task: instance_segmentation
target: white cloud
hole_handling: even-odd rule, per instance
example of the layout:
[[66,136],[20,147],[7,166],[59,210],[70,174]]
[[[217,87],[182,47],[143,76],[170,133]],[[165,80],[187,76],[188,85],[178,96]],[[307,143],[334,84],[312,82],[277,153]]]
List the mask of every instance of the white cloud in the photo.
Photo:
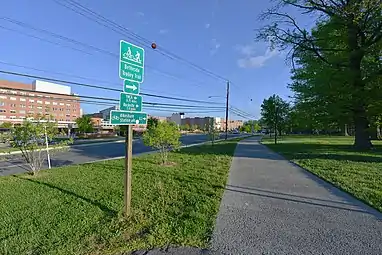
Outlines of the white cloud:
[[167,29],[160,29],[159,32],[161,34],[166,34],[170,31]]
[[249,56],[254,54],[256,50],[256,45],[254,44],[251,44],[247,45],[239,45],[235,46],[235,49],[239,51],[242,54],[246,56]]
[[255,47],[252,45],[246,45],[248,46],[243,46],[237,49],[241,50],[239,51],[245,56],[237,60],[237,62],[238,66],[242,68],[259,68],[264,66],[267,61],[274,57],[279,55],[280,53],[276,50],[272,50],[269,48],[266,50],[264,54],[255,56]]
[[221,45],[216,39],[212,39],[211,42],[211,47],[210,54],[212,55],[216,54],[218,50],[221,46]]
[[210,24],[208,22],[206,25],[205,23],[205,27],[207,30],[210,26]]

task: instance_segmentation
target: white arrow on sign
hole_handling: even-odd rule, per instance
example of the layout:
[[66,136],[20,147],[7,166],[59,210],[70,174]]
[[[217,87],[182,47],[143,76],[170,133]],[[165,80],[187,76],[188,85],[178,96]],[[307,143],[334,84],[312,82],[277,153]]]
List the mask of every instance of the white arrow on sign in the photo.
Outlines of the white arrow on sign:
[[126,88],[131,89],[134,91],[138,88],[137,87],[136,85],[126,85]]

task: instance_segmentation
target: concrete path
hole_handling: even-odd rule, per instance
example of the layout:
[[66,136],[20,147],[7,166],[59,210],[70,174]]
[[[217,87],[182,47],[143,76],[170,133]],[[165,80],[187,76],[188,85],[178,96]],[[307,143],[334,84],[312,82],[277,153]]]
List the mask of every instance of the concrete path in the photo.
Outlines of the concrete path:
[[211,243],[211,254],[357,254],[382,254],[382,215],[349,195],[339,190],[304,170],[296,166],[269,150],[264,146],[258,143],[257,138],[249,138],[239,143],[231,166],[229,180],[221,204],[216,226]]

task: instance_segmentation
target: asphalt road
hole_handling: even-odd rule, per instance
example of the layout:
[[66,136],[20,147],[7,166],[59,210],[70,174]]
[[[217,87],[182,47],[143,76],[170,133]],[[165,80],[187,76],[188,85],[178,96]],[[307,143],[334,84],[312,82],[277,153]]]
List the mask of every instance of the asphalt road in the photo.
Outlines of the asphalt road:
[[[125,146],[123,142],[120,141],[108,142],[92,144],[73,145],[69,151],[50,156],[52,167],[65,166],[63,165],[79,164],[99,160],[124,156],[125,150]],[[4,157],[0,162],[0,176],[4,176],[9,175],[26,172],[28,168],[20,154],[16,155],[11,155]],[[207,141],[208,139],[207,135],[201,134],[194,134],[192,135],[186,135],[181,137],[181,141],[183,145],[187,145],[199,143]],[[137,154],[152,151],[152,149],[144,145],[141,140],[135,140],[133,144],[133,154]],[[229,137],[234,137],[239,135],[230,134]],[[43,168],[48,168],[45,164]],[[221,138],[225,137],[221,134]]]

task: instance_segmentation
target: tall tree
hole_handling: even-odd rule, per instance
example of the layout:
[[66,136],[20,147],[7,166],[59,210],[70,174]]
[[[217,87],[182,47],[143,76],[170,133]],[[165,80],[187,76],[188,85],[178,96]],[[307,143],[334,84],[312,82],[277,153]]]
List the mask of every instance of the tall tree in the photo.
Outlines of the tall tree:
[[[274,8],[269,10],[262,15],[265,20],[272,20],[272,23],[259,30],[258,39],[271,41],[273,46],[283,50],[289,49],[289,56],[294,64],[294,60],[302,57],[309,58],[322,68],[317,67],[316,74],[325,70],[331,70],[327,75],[336,77],[336,81],[331,84],[335,92],[331,95],[334,100],[341,100],[355,125],[355,146],[361,149],[368,149],[372,146],[369,137],[369,129],[370,117],[368,113],[368,106],[370,101],[381,96],[381,91],[377,91],[375,80],[382,74],[381,61],[382,19],[382,4],[380,0],[283,0],[278,0],[279,4]],[[303,14],[310,15],[314,14],[318,17],[316,27],[310,32],[299,26],[295,18],[282,9],[286,7],[294,7]],[[374,57],[376,63],[372,64],[373,68],[368,67],[367,60]],[[331,101],[321,100],[328,105],[327,109],[331,107]],[[379,95],[371,95],[373,90]],[[338,93],[340,89],[344,94]]]
[[85,115],[76,119],[76,123],[78,127],[79,132],[85,134],[91,132],[93,132],[94,128],[93,123],[90,116],[85,116]]
[[[267,129],[273,130],[281,135],[283,131],[286,131],[287,123],[287,119],[289,111],[289,104],[280,97],[275,94],[267,99],[264,99],[261,106],[261,110],[262,122],[269,128]],[[275,125],[278,128],[275,131]]]

